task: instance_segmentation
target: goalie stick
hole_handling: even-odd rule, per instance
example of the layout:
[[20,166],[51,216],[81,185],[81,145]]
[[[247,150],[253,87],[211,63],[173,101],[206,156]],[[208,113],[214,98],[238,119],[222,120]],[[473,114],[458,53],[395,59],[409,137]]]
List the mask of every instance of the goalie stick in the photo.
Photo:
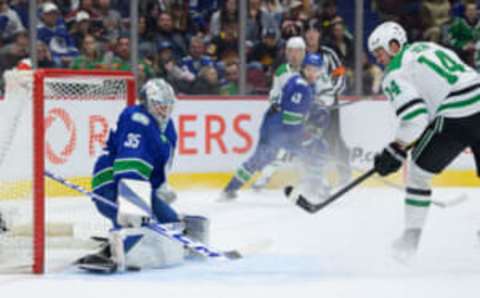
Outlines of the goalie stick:
[[[152,218],[150,218],[150,222],[144,226],[170,239],[181,243],[186,247],[202,255],[212,259],[225,260],[234,260],[242,258],[242,256],[238,251],[234,250],[224,252],[211,248],[200,242],[193,240],[179,232],[174,231],[164,225],[160,224]],[[118,205],[95,193],[88,191],[82,187],[68,181],[62,177],[45,170],[44,175],[53,180],[69,188],[88,196],[94,200],[114,209],[118,209]],[[134,204],[138,202],[130,201]],[[142,208],[144,207],[140,206],[138,207]]]

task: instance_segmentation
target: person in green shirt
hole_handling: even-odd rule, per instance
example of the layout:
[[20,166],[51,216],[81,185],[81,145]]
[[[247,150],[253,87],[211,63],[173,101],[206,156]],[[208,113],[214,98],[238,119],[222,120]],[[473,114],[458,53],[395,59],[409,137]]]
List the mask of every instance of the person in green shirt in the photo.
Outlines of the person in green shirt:
[[[130,41],[128,37],[124,36],[120,36],[117,40],[115,47],[115,52],[113,58],[111,58],[111,69],[116,70],[131,71],[130,58]],[[140,61],[138,66],[139,70],[138,84],[141,85],[147,80],[154,77],[155,75],[151,65],[153,63],[148,60],[144,59]]]
[[220,95],[227,96],[238,95],[238,86],[239,72],[239,68],[237,63],[230,63],[232,64],[228,64],[225,68],[225,73],[226,83],[221,86],[220,89]]
[[82,41],[81,54],[74,59],[71,64],[69,68],[78,70],[83,69],[91,70],[96,69],[104,69],[108,68],[103,59],[103,56],[100,51],[98,45],[96,38],[90,34],[86,34]]
[[464,18],[456,18],[448,30],[450,42],[450,45],[455,49],[462,59],[472,66],[474,65],[474,58],[476,50],[475,44],[480,40],[480,21],[478,17],[477,7],[477,3],[470,3],[465,5],[465,9]]

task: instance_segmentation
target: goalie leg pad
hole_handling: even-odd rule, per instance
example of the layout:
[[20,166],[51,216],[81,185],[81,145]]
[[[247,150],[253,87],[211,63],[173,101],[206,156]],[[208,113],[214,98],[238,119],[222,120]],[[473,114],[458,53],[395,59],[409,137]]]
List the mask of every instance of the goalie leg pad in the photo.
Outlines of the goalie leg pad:
[[[182,264],[184,259],[184,250],[183,246],[180,242],[169,239],[157,233],[146,228],[140,228],[143,237],[132,247],[126,252],[126,267],[136,267],[144,269],[147,268],[155,269],[171,267],[173,266]],[[125,246],[127,249],[127,244],[125,241]]]

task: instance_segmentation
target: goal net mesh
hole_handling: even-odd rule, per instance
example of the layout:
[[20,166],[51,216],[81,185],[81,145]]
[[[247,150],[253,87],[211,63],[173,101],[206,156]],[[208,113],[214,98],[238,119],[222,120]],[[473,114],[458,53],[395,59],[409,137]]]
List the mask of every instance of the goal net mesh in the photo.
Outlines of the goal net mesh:
[[[47,270],[51,271],[53,267],[64,265],[98,245],[88,238],[93,235],[102,236],[110,226],[99,215],[90,199],[64,187],[56,182],[43,177],[43,171],[46,169],[90,190],[90,177],[96,157],[100,154],[110,129],[114,127],[117,116],[125,106],[134,102],[135,86],[131,74],[125,72],[41,71],[11,71],[5,73],[6,89],[4,98],[0,100],[0,109],[2,113],[0,120],[0,216],[6,223],[8,231],[0,234],[0,272],[34,271],[42,272],[45,264]],[[38,227],[45,226],[44,234]]]

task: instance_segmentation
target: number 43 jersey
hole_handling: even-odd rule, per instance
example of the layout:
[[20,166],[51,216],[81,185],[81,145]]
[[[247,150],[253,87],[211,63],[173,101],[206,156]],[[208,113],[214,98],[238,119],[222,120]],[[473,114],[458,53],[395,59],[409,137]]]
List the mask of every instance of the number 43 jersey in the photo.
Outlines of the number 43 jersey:
[[382,86],[384,93],[389,99],[399,120],[399,125],[395,139],[405,144],[409,144],[415,141],[431,121],[437,116],[442,116],[450,118],[461,118],[480,112],[480,76],[475,70],[467,65],[451,50],[430,42],[418,42],[404,46],[400,52],[394,56],[387,67]]
[[160,127],[155,119],[146,109],[143,105],[138,105],[125,108],[119,117],[116,130],[111,130],[106,145],[105,154],[99,157],[95,166],[92,184],[93,191],[102,191],[106,188],[110,188],[114,193],[118,182],[122,178],[150,181],[153,191],[166,181],[166,169],[171,162],[175,148],[177,137],[173,122],[169,120],[165,128]]

